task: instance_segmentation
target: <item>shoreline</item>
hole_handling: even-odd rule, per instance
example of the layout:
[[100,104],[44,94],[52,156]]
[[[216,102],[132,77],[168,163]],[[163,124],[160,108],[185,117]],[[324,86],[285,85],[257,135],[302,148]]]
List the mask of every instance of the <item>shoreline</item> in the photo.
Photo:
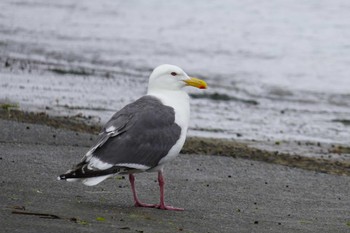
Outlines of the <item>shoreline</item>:
[[[239,158],[276,164],[290,167],[294,167],[317,172],[339,175],[343,175],[350,176],[350,162],[344,161],[335,161],[327,159],[307,157],[300,155],[294,155],[287,153],[280,153],[276,151],[271,151],[254,148],[248,145],[248,143],[240,142],[227,139],[222,139],[198,137],[187,137],[186,142],[181,152],[185,154],[201,154],[213,156],[226,156],[235,158]],[[3,105],[0,111],[0,119],[37,124],[50,126],[56,128],[68,129],[76,132],[80,132],[92,134],[97,134],[100,130],[102,126],[88,124],[80,117],[74,116],[70,117],[66,116],[51,116],[43,112],[29,112],[13,109],[9,105],[6,109]],[[345,147],[337,147],[333,149],[337,153],[348,153],[349,148]]]

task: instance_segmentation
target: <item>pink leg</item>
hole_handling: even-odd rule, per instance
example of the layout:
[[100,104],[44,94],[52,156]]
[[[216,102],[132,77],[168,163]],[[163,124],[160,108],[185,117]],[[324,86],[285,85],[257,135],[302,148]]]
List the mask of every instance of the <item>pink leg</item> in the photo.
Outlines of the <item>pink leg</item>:
[[135,178],[133,174],[129,174],[129,179],[131,186],[133,194],[134,201],[135,205],[135,207],[148,207],[153,208],[157,207],[157,205],[151,204],[147,204],[143,203],[140,201],[139,200],[136,192],[135,183]]
[[172,210],[181,211],[185,209],[181,208],[178,208],[170,206],[165,205],[164,198],[164,183],[165,185],[164,178],[162,172],[163,171],[158,171],[158,180],[160,188],[160,204],[146,204],[139,201],[136,191],[135,184],[135,178],[133,174],[129,174],[129,180],[132,188],[133,196],[135,204],[135,207],[143,207],[156,208],[164,210]]
[[163,171],[158,171],[158,180],[160,188],[160,204],[155,207],[164,210],[172,210],[181,211],[185,210],[183,208],[179,208],[165,205],[164,198],[164,183],[165,185],[164,178],[162,172]]

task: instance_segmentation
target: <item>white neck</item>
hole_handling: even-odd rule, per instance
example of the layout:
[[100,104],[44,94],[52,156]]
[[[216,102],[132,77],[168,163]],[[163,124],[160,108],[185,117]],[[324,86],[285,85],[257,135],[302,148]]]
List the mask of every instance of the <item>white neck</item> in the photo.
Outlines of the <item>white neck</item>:
[[190,111],[189,98],[188,94],[184,91],[180,89],[181,90],[169,90],[155,89],[151,89],[153,90],[148,90],[147,94],[155,97],[160,99],[163,104],[171,107],[174,108],[175,112],[175,123],[176,123],[181,127],[184,132],[182,133],[186,133],[188,127],[190,115]]

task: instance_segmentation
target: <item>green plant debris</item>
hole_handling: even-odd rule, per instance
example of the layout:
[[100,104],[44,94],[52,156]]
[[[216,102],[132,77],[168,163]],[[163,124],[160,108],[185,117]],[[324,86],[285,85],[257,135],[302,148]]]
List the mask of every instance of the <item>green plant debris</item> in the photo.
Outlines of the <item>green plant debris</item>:
[[306,220],[300,220],[299,222],[302,224],[312,224],[312,221]]
[[89,223],[87,221],[78,219],[77,218],[76,223],[77,223],[81,225],[88,225]]
[[107,220],[103,217],[97,217],[96,220],[102,222],[106,221]]
[[19,197],[15,195],[11,195],[9,198],[12,200],[19,200]]
[[15,103],[3,103],[1,104],[0,105],[1,109],[8,111],[12,109],[18,109],[19,107],[19,105]]
[[340,146],[342,145],[337,145],[330,149],[329,150],[330,153],[341,154],[350,154],[350,147]]

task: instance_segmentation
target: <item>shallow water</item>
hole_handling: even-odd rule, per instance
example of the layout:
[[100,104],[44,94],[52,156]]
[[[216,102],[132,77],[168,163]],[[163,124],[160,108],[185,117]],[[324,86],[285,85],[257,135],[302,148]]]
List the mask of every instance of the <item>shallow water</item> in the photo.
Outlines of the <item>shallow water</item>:
[[210,88],[205,91],[188,89],[193,97],[190,135],[221,137],[267,142],[273,145],[277,142],[315,142],[346,145],[350,144],[350,33],[350,4],[347,0],[325,1],[316,0],[306,1],[256,1],[174,1],[170,3],[161,0],[145,1],[56,1],[36,0],[20,1],[2,0],[0,6],[0,100],[18,102],[22,109],[48,112],[52,114],[90,116],[93,121],[104,122],[117,110],[127,103],[136,99],[145,93],[148,75],[155,66],[164,63],[176,64],[183,68],[188,74],[201,77],[207,81]]

